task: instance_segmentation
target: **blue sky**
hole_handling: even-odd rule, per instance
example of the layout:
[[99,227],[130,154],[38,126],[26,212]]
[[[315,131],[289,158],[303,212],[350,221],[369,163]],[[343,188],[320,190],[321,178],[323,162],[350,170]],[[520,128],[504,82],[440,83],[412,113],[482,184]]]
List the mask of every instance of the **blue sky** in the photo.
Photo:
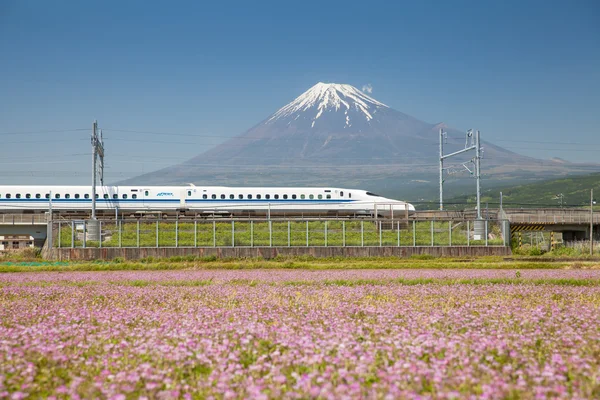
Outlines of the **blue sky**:
[[[182,161],[250,128],[317,82],[349,83],[358,87],[371,83],[372,96],[396,109],[431,123],[442,122],[459,129],[480,128],[483,139],[540,158],[562,157],[572,161],[599,161],[600,148],[600,2],[593,0],[561,1],[354,1],[254,2],[57,1],[0,0],[0,183],[89,183],[90,158],[89,131],[96,118],[106,137],[108,183]],[[119,131],[125,130],[176,133],[180,135],[153,135]]]

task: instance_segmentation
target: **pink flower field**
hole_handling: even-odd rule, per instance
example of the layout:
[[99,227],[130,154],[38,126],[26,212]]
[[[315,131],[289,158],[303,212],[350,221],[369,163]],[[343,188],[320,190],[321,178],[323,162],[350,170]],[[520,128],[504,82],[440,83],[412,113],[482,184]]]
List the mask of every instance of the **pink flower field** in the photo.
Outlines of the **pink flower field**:
[[501,270],[449,270],[263,271],[191,271],[20,273],[0,275],[0,398],[216,398],[303,398],[478,398],[497,399],[600,398],[600,270],[529,270],[520,272]]

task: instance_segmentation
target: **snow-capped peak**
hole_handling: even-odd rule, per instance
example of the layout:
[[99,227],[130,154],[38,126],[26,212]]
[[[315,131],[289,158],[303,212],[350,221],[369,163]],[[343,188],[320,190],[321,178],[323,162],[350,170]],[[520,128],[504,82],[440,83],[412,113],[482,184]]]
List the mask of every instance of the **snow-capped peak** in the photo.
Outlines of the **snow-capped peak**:
[[344,111],[346,115],[346,126],[351,123],[347,112],[354,109],[368,121],[373,119],[373,110],[380,108],[389,108],[388,106],[372,98],[353,86],[345,84],[325,83],[319,82],[290,103],[280,109],[267,120],[267,123],[276,121],[282,118],[293,117],[298,118],[301,113],[309,112],[314,112],[314,116],[312,116],[312,128],[324,111]]

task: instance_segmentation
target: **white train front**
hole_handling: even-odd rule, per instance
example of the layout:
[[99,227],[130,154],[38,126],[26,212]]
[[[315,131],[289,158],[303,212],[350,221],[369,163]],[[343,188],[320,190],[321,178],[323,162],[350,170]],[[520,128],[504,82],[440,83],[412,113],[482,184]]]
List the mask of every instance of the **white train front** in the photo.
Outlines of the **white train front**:
[[[414,207],[409,203],[385,198],[367,191],[354,189],[306,187],[302,188],[282,187],[231,187],[217,186],[203,187],[191,186],[98,186],[96,190],[96,210],[114,212],[115,209],[128,212],[187,211],[205,214],[241,215],[264,214],[368,215],[376,215],[387,216],[414,211]],[[90,211],[92,206],[92,190],[90,186],[9,186],[0,186],[0,212],[47,212],[51,206],[54,211]]]

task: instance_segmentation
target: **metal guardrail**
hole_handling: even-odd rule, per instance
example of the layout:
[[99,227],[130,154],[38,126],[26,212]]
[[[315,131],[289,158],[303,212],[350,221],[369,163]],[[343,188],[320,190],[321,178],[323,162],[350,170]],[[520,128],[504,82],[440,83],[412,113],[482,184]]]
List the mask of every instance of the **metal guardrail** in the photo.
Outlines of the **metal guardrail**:
[[406,220],[402,221],[378,220],[325,220],[303,219],[277,220],[251,220],[229,219],[187,221],[183,220],[167,221],[158,219],[153,221],[141,220],[98,221],[92,225],[89,221],[52,221],[52,246],[61,248],[112,247],[122,248],[153,247],[308,247],[361,247],[384,246],[404,247],[433,246],[504,246],[503,231],[503,221],[491,220],[482,220],[479,226],[474,220],[460,221]]
[[48,221],[46,214],[0,214],[0,225],[46,225]]
[[[506,213],[508,220],[513,224],[529,224],[527,223],[536,224],[589,224],[591,220],[590,212],[586,213],[579,212],[570,214],[566,213],[562,214],[532,213],[516,214]],[[593,216],[593,224],[600,224],[600,213],[595,213]]]

